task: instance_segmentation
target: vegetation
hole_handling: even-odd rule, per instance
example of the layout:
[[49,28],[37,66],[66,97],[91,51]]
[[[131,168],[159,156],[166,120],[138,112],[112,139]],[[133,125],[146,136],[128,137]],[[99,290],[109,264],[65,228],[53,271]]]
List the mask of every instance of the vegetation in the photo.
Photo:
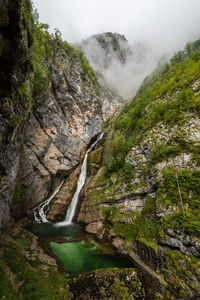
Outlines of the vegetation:
[[[120,112],[116,118],[109,121],[105,126],[108,135],[105,139],[104,151],[101,172],[99,171],[87,195],[91,211],[98,207],[101,211],[105,221],[106,234],[121,236],[124,241],[124,248],[129,248],[130,243],[134,244],[138,240],[157,251],[162,244],[169,238],[167,234],[171,231],[178,240],[180,234],[195,241],[199,242],[200,234],[200,216],[199,211],[200,189],[200,174],[199,170],[200,162],[200,145],[198,137],[199,131],[200,103],[200,39],[192,44],[188,44],[184,51],[176,53],[169,63],[158,67],[150,76],[146,78],[134,99]],[[199,289],[195,282],[194,275],[199,281],[200,276],[194,257],[181,253],[182,249],[177,246],[177,251],[171,250],[166,252],[166,261],[161,273],[167,280],[168,285],[164,297],[157,292],[156,299],[186,299],[192,295],[199,295]],[[132,198],[143,199],[144,208],[131,212],[124,201]],[[148,191],[149,185],[154,183],[153,190],[149,195],[142,191]]]
[[[108,179],[108,183],[113,176],[117,178],[113,192],[113,196],[119,187],[120,181],[126,185],[126,190],[135,190],[128,182],[128,177],[130,183],[134,176],[131,166],[127,163],[126,158],[131,148],[138,145],[142,145],[148,148],[148,144],[151,139],[152,147],[148,161],[140,166],[142,174],[139,179],[141,183],[154,172],[156,176],[156,164],[169,159],[172,165],[168,164],[162,171],[162,182],[155,195],[155,199],[151,198],[147,199],[145,207],[135,218],[135,222],[128,224],[115,223],[114,226],[115,231],[125,237],[134,240],[141,237],[151,240],[159,241],[163,234],[163,229],[171,228],[179,230],[183,230],[188,234],[199,236],[200,225],[199,218],[198,205],[200,197],[200,176],[199,171],[193,170],[192,166],[199,165],[199,143],[188,138],[188,133],[184,126],[192,118],[199,118],[200,114],[200,85],[198,82],[199,78],[200,62],[199,58],[200,52],[200,39],[192,44],[187,45],[184,51],[176,53],[169,63],[159,67],[153,74],[146,78],[137,94],[130,104],[126,106],[113,122],[113,134],[115,138],[112,140],[110,148],[104,160],[104,174]],[[180,170],[173,167],[173,161],[176,156],[184,156],[183,153],[190,155],[191,159],[190,166]],[[156,210],[160,205],[167,208],[175,206],[177,210],[169,215],[160,219],[156,215]],[[102,198],[107,197],[107,193],[103,196],[102,189],[98,191]],[[157,126],[158,126],[157,133],[151,130]],[[158,135],[164,130],[165,136]],[[178,183],[181,193],[178,192]]]
[[114,126],[115,130],[119,130],[128,136],[132,136],[135,141],[141,140],[145,131],[151,128],[160,122],[162,122],[168,125],[180,124],[181,125],[188,120],[188,115],[193,114],[199,116],[200,110],[200,97],[197,93],[200,87],[196,90],[192,89],[191,86],[199,76],[200,61],[195,59],[196,55],[200,53],[200,43],[199,40],[193,44],[197,46],[190,48],[194,50],[189,53],[185,50],[181,60],[177,59],[177,54],[172,58],[171,63],[159,67],[153,74],[146,78],[133,101],[127,106],[123,110],[116,119]]
[[14,205],[20,202],[21,198],[21,180],[20,173],[18,173],[16,181],[16,184],[14,192],[12,201],[12,205]]
[[198,298],[200,294],[200,289],[198,285],[194,285],[192,278],[194,276],[198,278],[200,275],[197,264],[198,260],[193,257],[186,256],[182,254],[178,251],[166,250],[166,259],[164,269],[165,278],[168,283],[168,287],[169,291],[171,291],[174,298],[167,298],[170,299],[186,299],[190,298],[191,290],[194,290]]
[[83,74],[83,78],[91,88],[94,92],[95,95],[99,96],[99,91],[95,74],[88,62],[81,52],[78,51],[61,38],[61,34],[58,29],[55,30],[55,34],[50,34],[48,31],[49,26],[46,24],[39,23],[36,16],[35,21],[33,35],[33,39],[34,41],[32,53],[31,60],[34,72],[34,75],[32,85],[32,90],[33,98],[40,96],[45,97],[47,93],[49,85],[49,80],[50,74],[47,66],[48,62],[53,62],[55,65],[58,64],[58,57],[60,57],[59,62],[62,62],[62,59],[67,59],[70,69],[73,65],[80,64]]
[[31,250],[32,238],[31,234],[15,226],[15,232],[18,232],[15,243],[13,239],[13,234],[11,231],[9,238],[5,232],[1,232],[1,236],[5,237],[0,241],[0,245],[2,250],[0,256],[0,274],[1,278],[0,283],[0,298],[3,299],[38,299],[44,300],[59,299],[67,300],[71,299],[71,295],[68,291],[69,287],[65,278],[54,269],[40,261],[37,250]]
[[4,299],[14,300],[16,299],[16,295],[15,291],[14,291],[11,283],[10,280],[7,275],[3,264],[0,260],[0,279],[1,277],[0,284],[0,299],[3,299],[4,296]]

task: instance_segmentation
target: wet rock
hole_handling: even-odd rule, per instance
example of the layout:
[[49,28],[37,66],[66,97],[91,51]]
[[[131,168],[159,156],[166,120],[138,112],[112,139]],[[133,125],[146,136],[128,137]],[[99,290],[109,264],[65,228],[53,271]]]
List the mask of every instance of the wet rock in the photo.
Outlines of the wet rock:
[[143,262],[144,262],[151,268],[156,272],[161,271],[164,265],[164,252],[158,248],[159,249],[154,249],[154,248],[147,245],[143,242],[140,240],[139,239],[136,243],[137,247],[137,254],[139,255]]
[[29,55],[32,43],[31,32],[30,32],[23,13],[26,5],[25,1],[21,0],[16,0],[15,3],[9,0],[4,1],[0,1],[0,9],[1,13],[0,20],[0,146],[0,227],[9,220],[10,212],[10,208],[16,184],[20,158],[20,153],[23,142],[24,132],[24,124],[29,120],[31,109],[30,104],[26,100],[24,95],[19,95],[18,90],[24,85],[29,88],[28,74],[30,70]]
[[86,226],[85,229],[88,233],[91,233],[96,235],[100,238],[103,238],[105,231],[104,225],[102,221],[98,221],[96,222],[88,223],[90,224]]
[[59,221],[63,220],[66,214],[67,209],[70,203],[76,188],[77,184],[78,177],[80,173],[80,167],[77,167],[70,175],[67,180],[63,185],[61,189],[55,196],[51,203],[51,206],[49,211],[47,215],[47,219],[50,221]]

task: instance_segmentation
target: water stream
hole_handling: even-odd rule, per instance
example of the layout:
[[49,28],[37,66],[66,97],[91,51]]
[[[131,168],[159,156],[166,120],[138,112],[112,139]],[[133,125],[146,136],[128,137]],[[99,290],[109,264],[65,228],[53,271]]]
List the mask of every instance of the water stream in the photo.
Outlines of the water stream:
[[88,155],[97,144],[102,138],[103,137],[103,133],[102,133],[86,152],[83,162],[77,184],[77,188],[75,193],[69,206],[66,215],[65,220],[62,222],[56,223],[57,226],[65,226],[71,224],[72,224],[72,222],[75,212],[77,206],[80,193],[85,183],[86,178],[87,174],[87,161]]
[[46,219],[47,211],[48,213],[50,207],[50,203],[51,201],[61,188],[64,182],[64,179],[48,199],[41,203],[36,207],[33,210],[34,218],[36,223],[44,223],[48,222],[47,217]]
[[44,246],[48,249],[58,258],[67,274],[71,275],[83,272],[94,270],[101,268],[116,267],[130,267],[132,266],[128,260],[118,256],[114,252],[108,245],[95,241],[92,235],[87,234],[81,226],[72,222],[76,209],[80,193],[84,185],[87,174],[87,161],[88,155],[102,138],[103,134],[102,133],[86,152],[77,184],[77,188],[67,211],[65,219],[63,222],[53,223],[48,222],[46,215],[49,209],[50,202],[62,186],[63,182],[59,185],[51,196],[37,207],[33,209],[35,219],[35,223],[31,229],[32,232],[37,235]]

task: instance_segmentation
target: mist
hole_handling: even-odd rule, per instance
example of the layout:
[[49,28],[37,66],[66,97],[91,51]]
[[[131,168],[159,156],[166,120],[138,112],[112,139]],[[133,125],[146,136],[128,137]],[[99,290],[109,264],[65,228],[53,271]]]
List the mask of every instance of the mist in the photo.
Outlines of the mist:
[[130,45],[127,40],[123,40],[122,36],[118,40],[118,44],[117,51],[114,51],[112,47],[112,42],[104,33],[100,35],[108,43],[108,47],[105,49],[95,36],[74,45],[77,48],[82,51],[95,71],[101,73],[107,82],[107,84],[121,96],[128,98],[134,96],[142,81],[158,64],[158,62],[165,62],[169,57],[168,53],[163,54],[155,52],[153,50],[149,45],[143,42],[140,42]]
[[40,21],[49,24],[52,33],[56,27],[61,31],[63,39],[70,43],[74,44],[90,37],[95,34],[106,32],[115,32],[126,35],[132,54],[128,56],[125,64],[121,64],[119,60],[113,59],[108,69],[103,69],[99,61],[99,66],[93,59],[93,52],[99,53],[100,58],[103,54],[102,49],[97,46],[94,42],[84,51],[94,69],[98,71],[102,72],[107,81],[118,90],[119,93],[125,97],[133,95],[146,75],[148,75],[157,65],[159,60],[164,57],[168,58],[172,56],[174,52],[182,50],[187,42],[193,41],[200,37],[200,20],[199,16],[200,6],[200,0],[108,0],[59,0],[55,1],[43,0],[32,0],[38,10],[40,17]]

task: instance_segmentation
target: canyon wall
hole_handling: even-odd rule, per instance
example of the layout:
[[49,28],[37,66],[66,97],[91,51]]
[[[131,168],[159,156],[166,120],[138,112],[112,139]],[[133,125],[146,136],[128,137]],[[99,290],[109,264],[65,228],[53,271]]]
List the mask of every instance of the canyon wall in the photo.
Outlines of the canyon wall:
[[32,110],[32,106],[25,93],[30,87],[28,77],[31,68],[29,58],[31,47],[33,42],[32,37],[32,31],[33,21],[30,13],[31,7],[28,1],[17,0],[14,4],[13,1],[0,1],[0,9],[1,13],[0,24],[0,107],[0,192],[0,226],[9,219],[10,213],[10,205],[13,195],[17,179],[16,180],[19,167],[21,150],[23,143],[24,133]]

